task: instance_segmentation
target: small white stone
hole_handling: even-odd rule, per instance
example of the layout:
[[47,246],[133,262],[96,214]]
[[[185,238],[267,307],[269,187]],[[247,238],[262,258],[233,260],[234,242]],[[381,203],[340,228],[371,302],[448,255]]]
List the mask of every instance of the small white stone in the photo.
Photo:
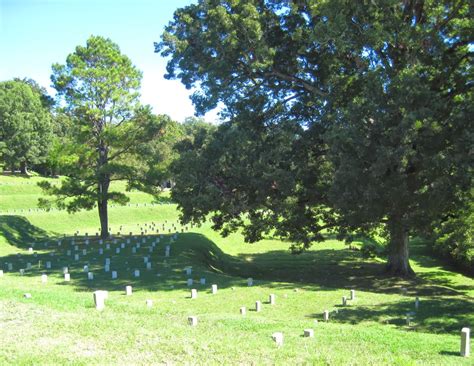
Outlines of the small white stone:
[[149,309],[150,308],[153,306],[153,301],[151,299],[147,299],[146,301],[146,305]]
[[274,294],[270,294],[269,299],[270,306],[271,305],[275,305],[276,301],[276,298]]
[[87,250],[85,249],[82,250],[82,255],[85,256],[87,255]]
[[3,270],[0,270],[0,277],[3,277],[4,275],[4,274]]
[[83,272],[89,272],[89,268],[88,265],[84,265],[83,270]]
[[116,248],[116,254],[120,254],[120,248]]
[[108,292],[106,291],[98,290],[93,293],[93,295],[95,306],[97,310],[103,310],[105,307],[105,300],[108,296]]
[[138,269],[134,271],[134,277],[138,278],[139,276],[140,278],[140,272]]
[[188,320],[189,325],[193,326],[197,326],[198,322],[198,320],[197,316],[190,316],[189,315]]
[[262,308],[262,306],[261,301],[256,301],[255,306],[255,310],[256,312],[260,312]]
[[415,309],[418,310],[420,301],[418,297],[416,297],[415,302]]
[[117,276],[117,271],[112,271],[112,279],[117,279],[118,275]]
[[192,278],[188,278],[187,281],[187,286],[190,287],[192,286],[194,282]]
[[253,286],[253,279],[252,278],[248,278],[247,280],[247,284],[249,287]]
[[462,357],[469,357],[470,355],[470,328],[464,327],[461,331],[461,349],[460,353]]
[[314,330],[312,329],[304,329],[304,337],[310,337],[310,338],[314,337]]
[[107,263],[104,267],[104,271],[107,272],[111,271],[110,270],[110,265],[108,264]]
[[41,282],[43,283],[47,283],[48,276],[46,274],[42,274],[41,277]]
[[348,297],[344,296],[342,298],[342,305],[345,306],[347,305],[347,298]]
[[197,299],[198,294],[197,293],[197,289],[192,289],[191,292],[191,299]]
[[131,296],[132,294],[132,286],[128,285],[125,289],[126,293],[127,296]]
[[276,332],[272,334],[272,338],[278,347],[283,345],[283,333],[281,332]]
[[77,261],[79,260],[79,254],[75,254],[74,256],[74,260]]
[[103,255],[103,248],[99,248],[99,255]]
[[192,274],[192,269],[191,267],[187,267],[185,270],[186,275],[188,275],[188,276]]
[[351,289],[353,290],[350,290],[350,300],[355,300],[356,297],[355,290]]
[[93,280],[94,278],[94,276],[92,272],[88,272],[88,280]]
[[24,295],[24,299],[25,298],[29,299],[33,297],[32,296],[30,293],[25,293]]
[[20,275],[23,276],[25,272],[25,269],[20,269]]
[[12,271],[13,269],[13,264],[12,263],[8,263],[8,271]]
[[152,266],[152,263],[150,262],[149,261],[146,265],[146,269],[149,270],[151,270]]
[[214,284],[211,286],[211,290],[212,294],[217,294],[217,286],[218,285]]
[[132,247],[132,253],[135,254],[136,254],[136,247]]
[[63,274],[69,273],[68,272],[68,267],[63,267]]
[[70,281],[70,274],[68,273],[64,273],[64,281]]
[[242,315],[246,315],[246,307],[241,307],[240,310],[240,314]]
[[326,322],[330,321],[329,320],[329,311],[327,310],[325,310],[323,314],[323,320]]
[[51,263],[52,262],[48,261],[45,263],[46,269],[51,269]]
[[26,269],[29,270],[31,270],[32,266],[31,263],[28,262],[26,265]]
[[31,247],[29,247],[28,250],[29,253],[33,253],[33,248]]
[[200,278],[200,283],[201,285],[205,285],[206,283],[206,278]]

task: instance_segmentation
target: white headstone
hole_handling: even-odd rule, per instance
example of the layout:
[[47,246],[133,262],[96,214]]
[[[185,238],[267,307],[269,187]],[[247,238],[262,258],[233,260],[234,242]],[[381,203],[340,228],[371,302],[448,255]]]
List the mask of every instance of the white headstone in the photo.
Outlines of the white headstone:
[[30,293],[25,293],[24,295],[24,299],[25,298],[29,299],[33,297],[32,296]]
[[137,268],[134,272],[134,275],[136,278],[140,277],[140,272]]
[[67,250],[66,255],[69,256],[71,255],[71,250]]
[[46,267],[46,269],[51,269],[51,262],[49,261],[47,261],[45,265]]
[[94,276],[92,272],[88,272],[88,280],[93,280],[94,278]]
[[323,320],[326,322],[330,321],[329,320],[329,311],[327,310],[325,310],[323,314]]
[[121,249],[124,249],[125,247],[125,243],[121,243]]
[[249,287],[252,286],[253,286],[253,278],[248,278],[247,281],[247,283]]
[[120,248],[116,248],[116,252],[115,250],[116,254],[120,254]]
[[70,281],[70,274],[68,273],[64,273],[64,281]]
[[13,264],[12,263],[8,263],[8,270],[11,271],[13,270]]
[[356,296],[355,294],[355,290],[350,290],[350,300],[355,300]]
[[63,267],[63,274],[69,273],[68,272],[68,267]]
[[100,246],[101,245],[103,244],[103,240],[101,238],[99,241]]
[[41,282],[43,283],[47,283],[47,276],[46,274],[42,274],[41,277]]
[[31,247],[29,247],[28,251],[29,253],[33,253],[33,248]]
[[103,248],[99,248],[99,255],[103,255]]
[[276,299],[274,294],[270,294],[269,299],[269,301],[270,305],[275,305]]
[[132,253],[135,254],[136,254],[136,247],[132,247]]
[[304,329],[304,337],[312,337],[310,338],[314,337],[314,330],[312,329]]
[[346,306],[347,304],[347,298],[348,297],[344,296],[342,298],[342,306]]
[[272,334],[272,338],[275,342],[277,346],[282,346],[283,344],[283,333],[279,332],[276,332]]
[[197,299],[197,291],[196,289],[192,289],[191,292],[191,299]]
[[23,276],[25,272],[25,269],[20,269],[20,275]]
[[188,276],[192,274],[192,268],[190,267],[187,267],[185,270],[187,276],[188,274]]
[[188,320],[189,325],[193,326],[197,326],[198,321],[197,316],[190,316],[189,315]]
[[105,264],[104,269],[105,272],[109,272],[110,270],[110,265],[109,264]]
[[110,265],[111,261],[111,259],[109,258],[105,258],[105,263],[106,265]]
[[460,353],[462,357],[469,357],[470,355],[470,328],[464,327],[461,331],[461,349]]
[[211,287],[212,294],[217,294],[217,285],[215,284],[214,283]]
[[117,279],[118,275],[117,277],[117,272],[116,271],[112,271],[112,279]]
[[85,249],[82,250],[82,255],[85,256],[87,255],[87,250]]
[[261,301],[256,301],[255,306],[255,310],[256,312],[260,312],[262,308]]
[[105,300],[108,296],[108,295],[107,291],[98,290],[93,293],[94,300],[95,306],[97,310],[103,310],[105,307]]
[[106,249],[109,250],[110,249],[110,245],[108,242],[106,245]]
[[200,280],[200,284],[203,285],[207,284],[206,283],[206,278],[201,278]]
[[187,281],[187,286],[189,287],[193,285],[193,279],[192,278],[188,278]]
[[33,267],[32,266],[30,262],[29,261],[26,265],[26,269],[29,270]]
[[74,260],[78,261],[79,259],[79,254],[75,254],[74,256]]
[[88,265],[84,265],[83,270],[85,272],[89,272],[89,268]]
[[128,285],[127,287],[126,285],[125,292],[126,290],[126,295],[128,296],[132,295],[132,286]]
[[152,264],[153,263],[150,262],[146,263],[146,268],[147,270],[151,270],[151,266]]
[[145,264],[148,263],[148,259],[149,260],[147,256],[145,257],[143,257],[144,262]]
[[149,309],[150,308],[153,306],[153,301],[151,299],[147,299],[146,301],[146,305]]
[[241,307],[240,310],[240,314],[242,315],[246,315],[246,307]]
[[415,302],[415,308],[417,311],[419,307],[419,303],[420,301],[418,297],[416,297]]
[[0,277],[3,277],[4,273],[3,270],[0,270]]

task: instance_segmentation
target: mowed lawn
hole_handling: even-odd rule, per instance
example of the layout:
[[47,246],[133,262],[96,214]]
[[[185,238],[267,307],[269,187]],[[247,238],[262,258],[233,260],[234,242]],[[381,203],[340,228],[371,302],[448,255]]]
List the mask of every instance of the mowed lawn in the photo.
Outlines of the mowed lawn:
[[[474,328],[474,280],[453,271],[430,257],[423,243],[415,240],[411,250],[413,266],[418,278],[408,281],[383,277],[383,259],[363,259],[359,251],[350,249],[340,242],[331,240],[316,245],[306,253],[296,256],[288,252],[289,243],[270,239],[254,244],[246,244],[238,233],[223,239],[206,224],[200,227],[182,227],[178,222],[179,213],[167,194],[155,205],[151,196],[132,191],[130,206],[110,207],[110,225],[115,237],[101,244],[93,235],[98,231],[98,217],[95,211],[74,214],[58,211],[47,212],[36,209],[41,192],[36,183],[40,178],[0,177],[0,267],[5,273],[0,279],[0,364],[286,364],[357,365],[472,365],[474,359],[459,357],[461,327]],[[97,289],[110,291],[105,310],[95,310],[92,293]],[[278,348],[270,336],[275,332],[283,332],[284,344]],[[348,297],[351,289],[356,289],[356,298],[342,307],[342,296]],[[188,324],[187,316],[198,316],[198,325],[193,327]],[[303,329],[314,329],[314,338],[303,338]],[[63,269],[67,265],[72,281],[64,282]],[[190,288],[198,289],[198,299],[190,299]],[[257,299],[263,302],[262,312],[254,312]],[[104,272],[105,258],[111,259],[110,272]],[[125,296],[125,285],[133,286],[133,295]],[[269,294],[276,294],[276,305],[269,305]],[[84,265],[94,274],[94,280],[88,280]],[[211,284],[218,284],[218,294],[211,294]],[[325,309],[330,312],[329,322],[322,321]],[[47,284],[40,281],[42,273],[48,274]],[[26,269],[29,262],[32,267],[22,276],[19,269]],[[247,285],[247,277],[255,279],[252,288]],[[248,309],[244,316],[238,312],[243,305]],[[118,279],[111,280],[111,271],[117,271]],[[170,245],[170,257],[165,257],[165,247]],[[146,299],[154,300],[151,309],[146,306]],[[187,266],[192,266],[191,276],[184,273]],[[408,312],[413,319],[408,326],[406,319]],[[187,278],[193,278],[193,286],[187,286]],[[415,309],[415,297],[419,297],[419,308]],[[147,271],[144,257],[152,264]],[[135,270],[140,270],[140,277],[134,277]],[[46,269],[46,262],[51,262],[51,269]],[[32,298],[24,298],[24,293],[30,293]]]

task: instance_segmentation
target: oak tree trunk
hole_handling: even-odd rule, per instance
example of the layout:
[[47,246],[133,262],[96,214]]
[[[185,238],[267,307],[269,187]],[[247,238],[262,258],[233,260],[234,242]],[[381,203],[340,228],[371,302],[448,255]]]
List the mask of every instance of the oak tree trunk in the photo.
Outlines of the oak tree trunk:
[[389,226],[390,238],[388,250],[387,272],[393,275],[402,277],[413,276],[414,272],[411,267],[409,261],[409,234],[407,228],[402,223],[400,218],[393,217],[390,219]]
[[100,223],[101,227],[101,231],[100,235],[102,239],[106,239],[109,235],[108,227],[108,193],[110,182],[110,174],[102,171],[103,167],[107,165],[108,161],[108,149],[101,140],[98,151],[99,151],[98,164],[98,203],[97,201]]
[[21,161],[20,168],[20,173],[23,174],[28,175],[29,173],[28,174],[27,164],[24,160],[22,163]]

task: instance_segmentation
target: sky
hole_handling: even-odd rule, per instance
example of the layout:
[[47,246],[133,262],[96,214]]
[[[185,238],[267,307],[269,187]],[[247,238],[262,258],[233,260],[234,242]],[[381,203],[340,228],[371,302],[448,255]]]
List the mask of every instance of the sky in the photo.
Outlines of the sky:
[[[153,43],[159,40],[165,26],[172,19],[175,9],[197,2],[192,0],[0,0],[0,81],[10,80],[16,77],[33,79],[46,88],[50,94],[55,95],[50,80],[52,63],[64,64],[68,55],[73,52],[77,45],[85,45],[87,39],[92,35],[99,35],[109,38],[119,46],[123,54],[127,55],[143,73],[142,86],[142,103],[151,105],[156,114],[167,114],[180,123],[187,117],[194,115],[194,108],[189,98],[190,92],[177,80],[164,80],[166,69],[166,59],[155,53]],[[209,122],[217,121],[217,111],[211,111],[205,117]]]

